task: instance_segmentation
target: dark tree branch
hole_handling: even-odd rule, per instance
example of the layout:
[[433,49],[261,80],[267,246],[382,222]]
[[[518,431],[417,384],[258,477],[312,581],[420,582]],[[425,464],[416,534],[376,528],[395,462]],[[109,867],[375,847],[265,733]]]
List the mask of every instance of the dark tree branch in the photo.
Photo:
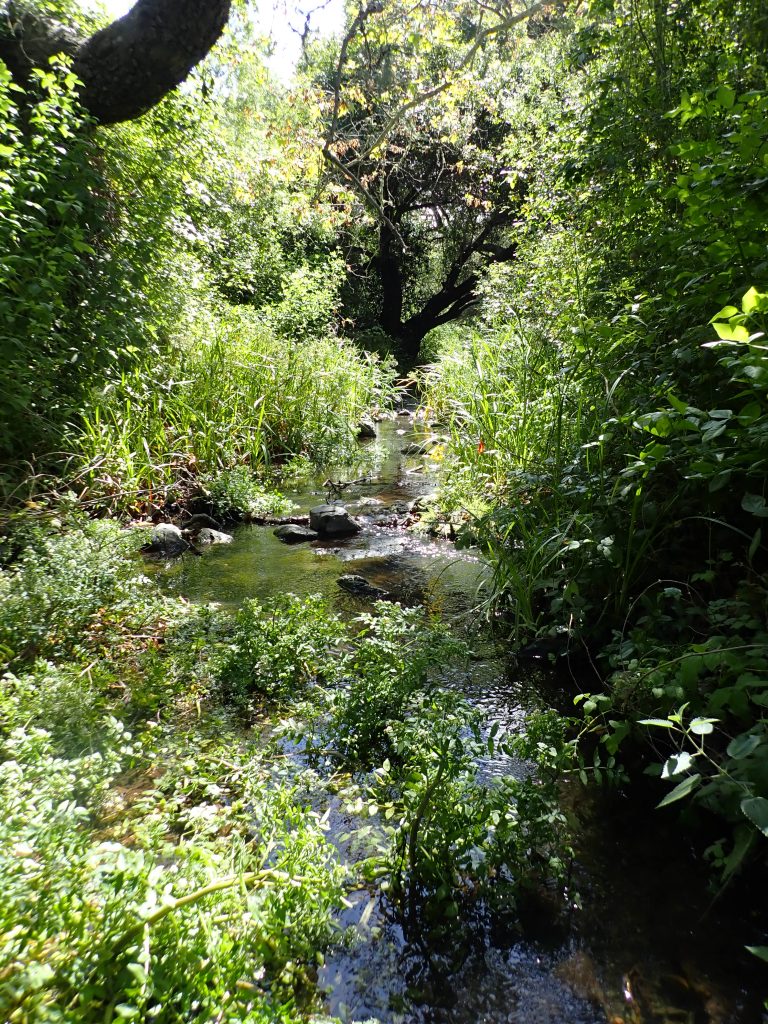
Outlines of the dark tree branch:
[[79,99],[91,116],[101,124],[111,124],[136,118],[153,107],[168,93],[186,79],[193,67],[204,58],[219,38],[229,17],[231,0],[138,0],[128,13],[83,42],[61,27],[26,14],[10,23],[0,44],[0,53],[17,79],[27,79],[32,66],[44,66],[51,56],[62,52],[73,59],[73,70],[83,84]]

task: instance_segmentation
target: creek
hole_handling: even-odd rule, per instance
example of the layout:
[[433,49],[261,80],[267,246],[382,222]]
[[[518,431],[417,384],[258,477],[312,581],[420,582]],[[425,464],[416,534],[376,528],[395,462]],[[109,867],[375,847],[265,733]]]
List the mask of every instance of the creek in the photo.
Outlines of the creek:
[[[327,994],[327,1013],[350,1022],[374,1018],[384,1024],[737,1024],[761,1022],[758,971],[738,944],[749,908],[735,908],[724,899],[709,907],[704,870],[682,848],[672,819],[620,796],[586,793],[572,782],[562,789],[574,826],[573,889],[581,899],[560,915],[533,906],[511,927],[480,908],[458,950],[439,950],[390,915],[381,894],[365,889],[353,894],[341,921],[356,933],[356,940],[330,952],[318,979]],[[424,603],[471,640],[475,656],[470,668],[450,672],[445,684],[456,687],[504,730],[520,730],[528,710],[548,704],[565,706],[579,690],[578,680],[559,681],[548,671],[519,671],[489,636],[477,608],[488,572],[475,553],[456,550],[452,543],[380,524],[389,509],[436,491],[438,460],[401,454],[405,444],[422,440],[428,432],[409,415],[380,423],[373,458],[363,467],[334,470],[330,475],[358,481],[344,491],[345,504],[363,527],[357,536],[341,541],[285,546],[269,527],[241,526],[233,543],[152,571],[168,590],[192,600],[236,607],[246,598],[266,599],[277,593],[324,594],[343,615],[360,612],[368,606],[337,587],[342,574],[357,573],[407,604]],[[303,513],[329,496],[320,479],[288,495]],[[351,823],[338,806],[330,807],[329,835],[343,853]],[[487,775],[522,769],[502,756],[480,766]]]

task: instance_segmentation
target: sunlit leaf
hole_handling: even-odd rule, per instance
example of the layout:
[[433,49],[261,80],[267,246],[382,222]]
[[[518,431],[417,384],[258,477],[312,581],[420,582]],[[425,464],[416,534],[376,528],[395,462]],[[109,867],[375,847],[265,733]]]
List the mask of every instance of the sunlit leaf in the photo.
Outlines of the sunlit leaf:
[[694,791],[698,786],[701,780],[700,774],[696,773],[689,776],[680,783],[669,793],[664,798],[657,806],[659,808],[669,805],[684,798]]
[[747,798],[741,801],[740,807],[743,814],[766,836],[768,836],[768,799],[759,796]]

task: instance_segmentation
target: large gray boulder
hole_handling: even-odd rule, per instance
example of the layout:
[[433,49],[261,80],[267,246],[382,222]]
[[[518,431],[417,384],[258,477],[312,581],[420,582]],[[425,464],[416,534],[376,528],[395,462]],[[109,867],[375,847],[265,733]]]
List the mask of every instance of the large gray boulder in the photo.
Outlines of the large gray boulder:
[[310,510],[310,528],[315,531],[322,538],[336,538],[353,535],[360,531],[360,526],[352,519],[344,506],[324,504],[315,507]]

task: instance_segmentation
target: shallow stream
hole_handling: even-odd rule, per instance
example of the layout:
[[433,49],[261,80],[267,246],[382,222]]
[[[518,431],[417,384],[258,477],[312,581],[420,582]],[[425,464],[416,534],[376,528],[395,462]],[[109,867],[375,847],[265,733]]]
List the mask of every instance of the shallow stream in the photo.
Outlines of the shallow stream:
[[[726,896],[710,907],[705,875],[682,847],[672,820],[617,797],[603,799],[574,788],[563,792],[573,818],[576,852],[573,883],[582,901],[556,922],[546,908],[527,907],[523,920],[503,923],[479,912],[460,951],[447,956],[388,917],[385,903],[367,890],[354,894],[343,923],[354,926],[358,940],[330,954],[318,980],[328,993],[327,1012],[349,1022],[372,1018],[387,1024],[760,1024],[762,1016],[760,967],[741,948],[749,908],[733,908]],[[365,468],[334,471],[330,478],[357,481],[342,490],[345,505],[364,527],[355,537],[340,542],[284,545],[269,527],[242,526],[233,543],[155,570],[169,590],[191,600],[237,606],[246,598],[266,599],[278,592],[327,595],[340,612],[352,613],[367,606],[338,588],[338,576],[356,573],[408,604],[425,603],[469,636],[477,655],[469,671],[459,670],[448,680],[503,729],[522,729],[526,710],[550,699],[563,700],[563,684],[546,675],[516,672],[482,630],[482,616],[475,612],[488,571],[476,554],[457,551],[452,544],[384,525],[388,509],[436,491],[435,460],[401,455],[401,447],[425,437],[425,429],[406,415],[379,424],[377,446]],[[301,512],[334,496],[320,481],[289,494]],[[332,840],[348,830],[349,823],[337,809],[330,819]],[[481,766],[489,774],[518,770],[504,758]]]

